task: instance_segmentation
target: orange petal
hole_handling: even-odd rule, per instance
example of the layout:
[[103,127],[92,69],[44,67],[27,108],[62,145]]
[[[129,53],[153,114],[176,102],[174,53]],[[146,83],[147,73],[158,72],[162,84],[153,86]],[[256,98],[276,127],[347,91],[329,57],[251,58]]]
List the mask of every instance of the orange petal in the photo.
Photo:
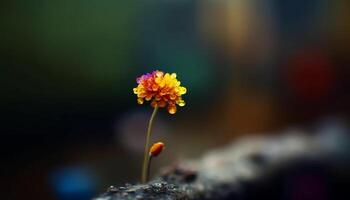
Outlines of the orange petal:
[[171,100],[174,100],[178,97],[175,95],[171,94],[170,97]]
[[160,99],[161,101],[161,96],[160,95],[156,95],[155,98],[155,100],[159,101]]
[[159,101],[158,103],[159,107],[164,108],[166,106],[166,102],[164,101]]
[[150,95],[147,95],[145,99],[148,101],[150,101],[152,98],[152,94],[148,94]]
[[153,86],[152,84],[152,89],[153,91],[157,91],[159,87],[158,85],[154,84]]
[[168,112],[171,114],[175,114],[177,111],[177,107],[174,105],[169,105],[168,108]]
[[153,100],[151,104],[152,107],[156,107],[158,105],[157,101]]

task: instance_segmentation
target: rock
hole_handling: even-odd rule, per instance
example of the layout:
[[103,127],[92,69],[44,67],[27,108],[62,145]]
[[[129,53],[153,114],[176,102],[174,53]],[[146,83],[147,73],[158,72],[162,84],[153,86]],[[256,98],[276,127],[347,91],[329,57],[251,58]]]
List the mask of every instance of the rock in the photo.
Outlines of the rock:
[[[223,199],[254,199],[266,197],[270,199],[283,199],[282,193],[286,192],[282,186],[288,178],[291,171],[301,169],[307,172],[309,165],[311,171],[317,166],[316,170],[330,167],[336,169],[340,166],[334,161],[334,157],[338,157],[349,153],[340,152],[329,148],[324,148],[320,145],[318,136],[309,136],[295,132],[289,133],[279,136],[260,138],[255,137],[243,139],[232,144],[225,148],[216,150],[208,153],[198,160],[187,161],[180,164],[168,167],[161,172],[160,176],[146,184],[131,185],[127,184],[123,187],[110,187],[106,192],[93,200],[117,200],[140,199],[188,200]],[[334,175],[319,173],[320,177],[326,179]],[[346,176],[335,177],[347,180],[349,174],[346,170]],[[349,150],[350,149],[334,145],[333,148]],[[342,162],[342,167],[347,169],[344,165],[349,166],[347,162]],[[322,142],[327,141],[322,135]],[[276,190],[272,192],[271,191],[275,186]],[[294,186],[290,186],[292,191]]]

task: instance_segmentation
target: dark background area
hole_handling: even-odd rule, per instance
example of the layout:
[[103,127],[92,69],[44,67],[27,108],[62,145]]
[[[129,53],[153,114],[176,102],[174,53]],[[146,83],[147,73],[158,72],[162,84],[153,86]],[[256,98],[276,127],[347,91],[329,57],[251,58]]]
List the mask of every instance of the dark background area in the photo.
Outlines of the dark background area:
[[349,122],[350,4],[345,0],[290,0],[246,1],[176,0],[148,1],[39,0],[35,1],[14,0],[1,2],[0,11],[0,107],[1,115],[0,130],[2,159],[1,186],[10,199],[69,199],[74,195],[74,199],[88,199],[102,191],[110,185],[137,181],[140,175],[145,133],[151,107],[147,105],[139,106],[131,89],[136,86],[135,78],[142,74],[157,69],[175,73],[189,92],[183,97],[188,104],[171,117],[166,111],[161,111],[156,123],[154,138],[164,141],[167,145],[165,156],[157,158],[152,171],[156,172],[161,167],[183,159],[194,158],[211,149],[222,146],[237,138],[252,134],[273,134],[290,127],[300,127],[311,134],[310,128],[321,127],[322,122],[339,121],[343,129]]

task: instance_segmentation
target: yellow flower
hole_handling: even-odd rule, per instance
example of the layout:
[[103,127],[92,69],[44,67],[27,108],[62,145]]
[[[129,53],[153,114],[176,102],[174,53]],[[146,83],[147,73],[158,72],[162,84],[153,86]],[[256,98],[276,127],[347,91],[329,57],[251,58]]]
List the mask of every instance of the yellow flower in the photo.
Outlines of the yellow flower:
[[175,114],[177,110],[177,105],[181,106],[185,106],[185,102],[182,98],[182,95],[186,94],[187,90],[186,88],[181,86],[181,82],[177,80],[177,76],[175,72],[171,74],[162,72],[162,71],[157,70],[150,73],[148,73],[138,78],[137,79],[138,86],[132,90],[134,91],[138,98],[137,101],[139,104],[143,104],[145,100],[147,101],[151,101],[151,106],[154,107],[158,106],[162,108],[167,107],[169,114]]

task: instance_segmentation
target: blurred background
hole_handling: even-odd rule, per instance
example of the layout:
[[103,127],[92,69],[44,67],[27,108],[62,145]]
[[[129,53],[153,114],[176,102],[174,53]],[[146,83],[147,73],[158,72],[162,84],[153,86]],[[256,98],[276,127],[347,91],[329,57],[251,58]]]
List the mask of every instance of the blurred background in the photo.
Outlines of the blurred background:
[[1,120],[0,125],[2,157],[1,162],[1,186],[10,199],[45,199],[50,200],[89,199],[112,185],[137,182],[140,175],[146,126],[152,110],[148,105],[139,106],[131,89],[136,86],[135,78],[142,74],[157,69],[169,72],[176,72],[183,85],[189,89],[184,98],[188,104],[171,117],[165,110],[161,111],[156,121],[153,140],[162,140],[167,146],[165,152],[153,162],[152,175],[160,168],[185,159],[195,158],[210,150],[223,146],[238,138],[248,135],[278,134],[281,130],[297,126],[310,135],[330,124],[336,130],[340,129],[348,133],[350,86],[350,3],[346,0],[280,0],[152,0],[146,1],[136,0],[122,1],[100,0],[39,0],[35,1],[13,0],[0,2],[0,70],[1,96],[0,100]]

